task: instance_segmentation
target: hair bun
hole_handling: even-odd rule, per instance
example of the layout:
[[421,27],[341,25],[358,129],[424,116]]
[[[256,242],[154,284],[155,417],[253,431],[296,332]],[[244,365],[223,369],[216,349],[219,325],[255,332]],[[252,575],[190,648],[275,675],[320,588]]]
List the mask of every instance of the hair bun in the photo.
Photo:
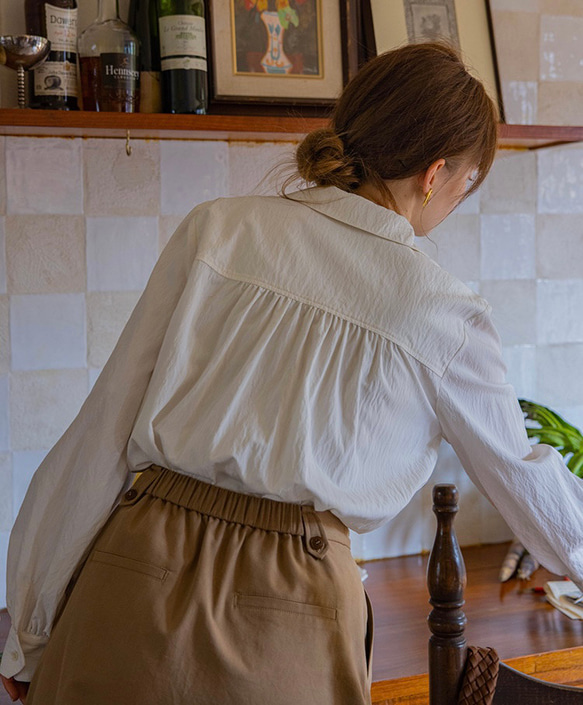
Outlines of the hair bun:
[[335,131],[330,128],[322,128],[311,132],[305,137],[298,147],[296,154],[296,158],[299,174],[307,182],[312,182],[319,186],[335,186],[344,190],[350,190],[357,187],[359,183],[352,160],[346,155],[343,142]]

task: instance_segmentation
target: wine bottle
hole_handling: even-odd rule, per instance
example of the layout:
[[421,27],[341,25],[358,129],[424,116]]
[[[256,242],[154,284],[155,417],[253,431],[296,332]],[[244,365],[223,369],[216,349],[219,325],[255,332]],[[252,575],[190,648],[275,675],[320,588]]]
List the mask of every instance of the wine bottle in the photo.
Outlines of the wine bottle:
[[77,70],[77,0],[25,0],[26,31],[30,34],[46,37],[51,42],[51,49],[46,61],[28,75],[28,107],[36,108],[74,110],[78,109],[77,98],[78,93]]
[[163,107],[165,112],[206,114],[208,105],[207,55],[206,46],[205,11],[203,0],[157,0],[158,21],[159,25]]
[[97,19],[81,33],[78,43],[81,73],[81,83],[84,110],[123,112],[138,112],[139,105],[138,39],[130,27],[119,19],[117,0],[99,0]]
[[155,0],[131,0],[129,12],[129,19],[128,23],[137,35],[139,42],[140,100],[140,112],[151,113],[160,113],[162,109],[160,61],[158,29]]

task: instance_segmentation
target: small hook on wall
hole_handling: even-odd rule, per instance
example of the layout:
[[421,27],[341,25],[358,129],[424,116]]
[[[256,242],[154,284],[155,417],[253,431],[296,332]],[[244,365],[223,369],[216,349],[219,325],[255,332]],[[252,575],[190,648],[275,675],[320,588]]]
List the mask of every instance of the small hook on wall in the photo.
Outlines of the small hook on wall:
[[127,157],[131,156],[132,152],[132,147],[130,144],[130,132],[129,128],[126,132],[126,142],[125,146]]

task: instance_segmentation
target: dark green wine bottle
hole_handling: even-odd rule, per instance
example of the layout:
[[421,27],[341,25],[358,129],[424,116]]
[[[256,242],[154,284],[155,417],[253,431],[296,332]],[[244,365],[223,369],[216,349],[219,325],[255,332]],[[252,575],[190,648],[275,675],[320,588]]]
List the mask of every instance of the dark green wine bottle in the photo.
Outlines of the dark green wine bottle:
[[207,60],[204,0],[156,0],[159,27],[162,80],[162,99],[164,112],[173,113],[185,113],[206,114],[208,106]]
[[139,104],[140,112],[151,113],[162,113],[161,81],[159,48],[158,25],[156,11],[156,0],[130,0],[128,23],[138,37],[139,42],[140,100]]

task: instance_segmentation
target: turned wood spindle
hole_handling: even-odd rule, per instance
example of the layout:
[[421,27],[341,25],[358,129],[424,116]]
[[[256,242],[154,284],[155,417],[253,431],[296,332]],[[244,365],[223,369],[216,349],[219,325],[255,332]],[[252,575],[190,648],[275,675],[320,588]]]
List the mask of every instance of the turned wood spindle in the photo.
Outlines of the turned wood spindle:
[[466,619],[463,611],[466,576],[465,566],[453,525],[454,518],[458,510],[458,492],[455,485],[443,484],[433,487],[433,510],[437,519],[437,530],[427,569],[427,584],[430,596],[429,601],[433,608],[428,618],[429,627],[432,633],[429,642],[429,671],[430,705],[454,705],[456,702],[467,654],[467,646],[464,634]]

